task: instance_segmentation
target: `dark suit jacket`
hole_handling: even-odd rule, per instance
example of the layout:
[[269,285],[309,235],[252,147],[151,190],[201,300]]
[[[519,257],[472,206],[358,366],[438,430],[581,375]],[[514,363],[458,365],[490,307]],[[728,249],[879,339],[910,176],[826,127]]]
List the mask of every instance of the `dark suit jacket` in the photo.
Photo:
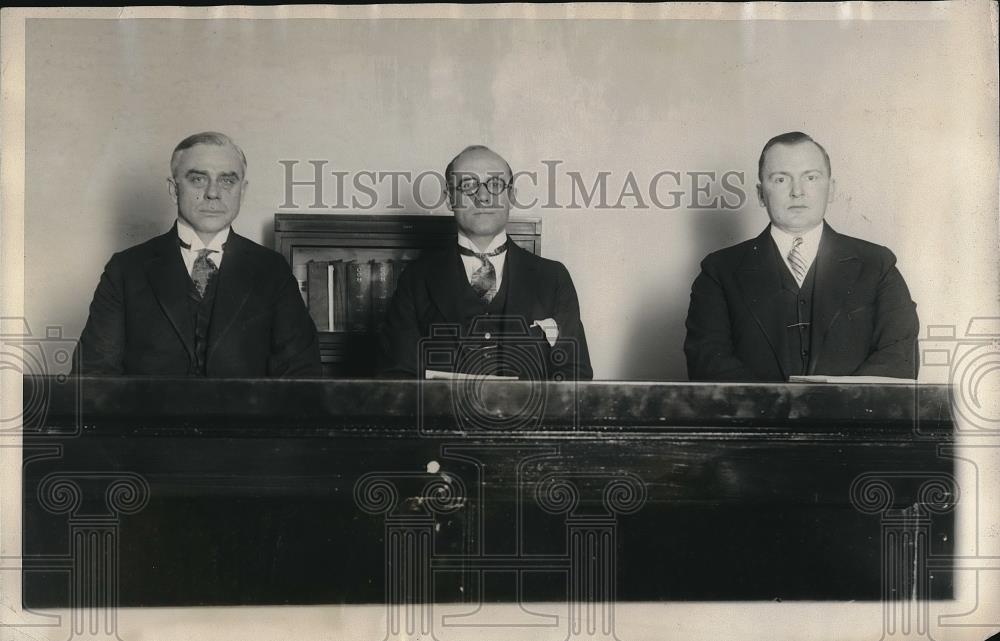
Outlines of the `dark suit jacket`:
[[[814,265],[815,275],[808,374],[861,375],[915,378],[918,371],[915,350],[919,326],[914,304],[890,249],[838,233],[825,224]],[[691,380],[736,381],[783,381],[788,379],[780,358],[786,333],[778,303],[782,286],[780,269],[787,269],[774,255],[769,227],[756,238],[708,255],[701,264],[702,271],[693,283],[684,348]]]
[[[537,327],[529,332],[543,360],[534,371],[545,371],[547,379],[590,380],[593,375],[576,292],[568,271],[561,263],[536,256],[511,242],[508,247],[503,284],[507,291],[504,317],[523,319],[525,328],[537,321],[553,318],[559,326],[559,337],[551,348]],[[392,376],[423,376],[419,354],[420,340],[433,338],[432,329],[448,325],[457,326],[463,323],[459,300],[461,293],[455,285],[467,278],[456,248],[426,255],[409,265],[400,276],[381,336],[381,374]],[[423,369],[440,369],[428,366]]]
[[[100,279],[74,361],[82,374],[188,376],[194,362],[193,321],[188,302],[190,279],[180,253],[176,227],[165,234],[113,255]],[[206,363],[208,377],[243,377],[316,376],[321,373],[316,329],[302,301],[295,278],[282,256],[230,231],[217,280],[216,296],[210,323]]]

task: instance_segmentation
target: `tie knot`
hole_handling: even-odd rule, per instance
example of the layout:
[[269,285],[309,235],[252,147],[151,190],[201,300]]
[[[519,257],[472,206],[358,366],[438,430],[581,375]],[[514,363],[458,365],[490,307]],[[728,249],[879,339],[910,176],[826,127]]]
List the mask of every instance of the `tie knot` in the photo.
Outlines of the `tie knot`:
[[496,276],[496,271],[489,258],[502,254],[506,250],[508,240],[495,249],[489,252],[478,252],[458,244],[458,250],[461,255],[474,257],[481,261],[481,266],[470,275],[470,284],[483,303],[488,304],[492,301],[497,291]]
[[212,253],[216,253],[216,250],[208,249],[201,249],[197,251],[197,258],[201,259],[205,259]]
[[793,249],[798,248],[804,241],[802,237],[795,237],[793,241]]

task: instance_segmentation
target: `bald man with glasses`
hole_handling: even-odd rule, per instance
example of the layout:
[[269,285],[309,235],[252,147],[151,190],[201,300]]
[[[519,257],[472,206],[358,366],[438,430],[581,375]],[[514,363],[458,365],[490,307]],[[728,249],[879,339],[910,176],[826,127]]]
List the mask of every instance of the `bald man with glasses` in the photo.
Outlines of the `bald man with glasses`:
[[500,156],[485,146],[470,146],[453,158],[445,170],[446,191],[457,226],[456,245],[444,251],[426,254],[405,269],[399,280],[381,337],[381,373],[386,376],[424,378],[438,372],[501,375],[533,380],[590,380],[593,376],[577,295],[570,274],[561,263],[536,256],[512,242],[505,231],[514,195],[510,165]]

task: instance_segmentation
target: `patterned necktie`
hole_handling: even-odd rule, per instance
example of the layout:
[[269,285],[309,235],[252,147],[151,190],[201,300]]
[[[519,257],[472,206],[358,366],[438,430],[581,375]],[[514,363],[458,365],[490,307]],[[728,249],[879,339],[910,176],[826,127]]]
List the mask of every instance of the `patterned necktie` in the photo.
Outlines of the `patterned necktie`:
[[803,259],[799,251],[799,247],[803,244],[803,237],[795,237],[793,243],[791,250],[788,255],[788,261],[795,280],[800,288],[806,275],[806,267]]
[[482,265],[471,274],[471,284],[476,293],[484,303],[490,303],[496,294],[497,290],[496,283],[496,271],[489,258],[502,254],[507,248],[507,241],[489,253],[480,253],[459,245],[458,250],[463,255],[476,257],[481,261]]
[[[209,254],[214,253],[219,253],[218,250],[202,249],[197,250],[197,255],[192,267],[191,278],[199,294],[203,299],[206,290],[211,282],[218,272],[218,267],[214,262],[208,259]],[[193,246],[178,237],[180,247],[184,249],[191,250]],[[227,243],[223,243],[220,248],[224,251]]]
[[206,291],[210,283],[218,272],[218,268],[213,261],[209,260],[208,256],[212,253],[216,253],[215,250],[203,249],[197,251],[197,256],[193,264],[191,276],[200,296],[204,297]]

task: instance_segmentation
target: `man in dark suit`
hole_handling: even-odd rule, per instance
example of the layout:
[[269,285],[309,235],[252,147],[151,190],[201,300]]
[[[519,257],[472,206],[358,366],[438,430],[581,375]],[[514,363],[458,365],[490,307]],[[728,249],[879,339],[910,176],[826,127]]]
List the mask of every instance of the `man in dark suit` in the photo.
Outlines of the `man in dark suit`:
[[823,220],[834,191],[829,158],[824,148],[803,133],[791,131],[768,141],[759,158],[758,202],[767,209],[771,224],[756,238],[706,256],[692,288],[684,347],[691,380],[730,381],[784,381],[794,375],[844,375],[916,378],[918,364],[914,355],[919,326],[914,304],[890,249],[837,233]]
[[472,146],[459,153],[444,171],[449,202],[457,223],[457,243],[446,251],[426,254],[406,268],[400,276],[381,337],[382,374],[392,376],[433,376],[435,372],[505,375],[534,380],[589,380],[593,376],[576,293],[570,274],[561,263],[537,256],[512,243],[505,231],[514,194],[511,169],[504,159],[484,146]]
[[312,376],[321,374],[316,329],[303,303],[293,274],[282,256],[234,233],[230,225],[239,213],[246,187],[246,160],[242,150],[223,134],[207,132],[186,137],[173,151],[168,187],[179,214],[175,225],[167,233],[113,255],[100,280],[77,349],[78,372],[85,375],[147,375],[241,377]]

